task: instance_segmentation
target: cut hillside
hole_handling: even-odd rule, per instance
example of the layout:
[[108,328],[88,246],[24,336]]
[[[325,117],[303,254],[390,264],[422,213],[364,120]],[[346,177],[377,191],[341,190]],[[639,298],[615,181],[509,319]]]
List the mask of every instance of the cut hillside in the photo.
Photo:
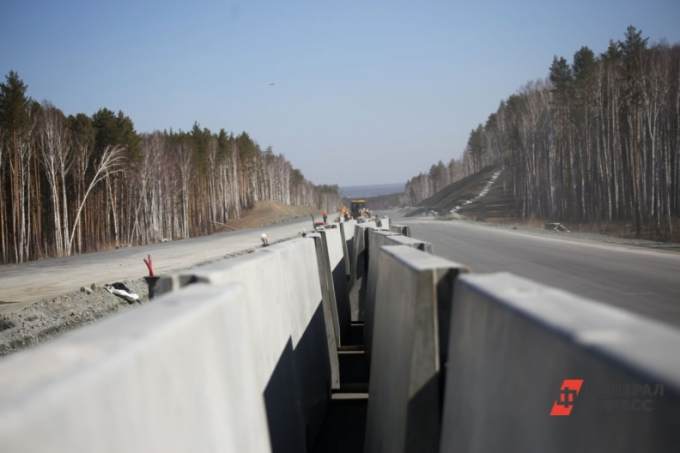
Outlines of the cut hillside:
[[[529,228],[543,229],[548,228],[547,224],[558,222],[572,232],[587,234],[596,234],[629,239],[659,241],[660,231],[645,225],[638,236],[632,221],[596,222],[583,223],[573,222],[566,222],[560,219],[531,217],[523,218],[518,207],[519,202],[513,197],[510,172],[497,166],[483,168],[481,172],[469,176],[449,185],[429,198],[421,202],[416,208],[409,211],[405,216],[410,217],[435,213],[441,219],[466,219],[501,224],[523,225]],[[671,237],[669,242],[680,242],[680,221],[674,221],[673,229],[675,236]],[[498,177],[490,184],[490,180],[499,171]]]
[[509,172],[505,171],[501,171],[497,178],[489,188],[488,192],[483,196],[469,204],[462,207],[457,212],[465,217],[477,220],[495,222],[515,222],[520,216],[515,200],[513,196]]
[[[517,215],[510,185],[509,174],[500,167],[496,166],[488,166],[478,173],[466,177],[447,186],[419,204],[417,209],[411,212],[409,216],[421,215],[434,210],[439,216],[454,215],[477,220],[502,222],[516,220]],[[496,180],[493,175],[497,175]]]
[[226,231],[248,228],[255,228],[262,227],[301,218],[319,214],[319,210],[305,206],[291,206],[278,203],[271,201],[261,201],[256,203],[254,207],[250,209],[242,211],[242,216],[227,223],[222,225]]

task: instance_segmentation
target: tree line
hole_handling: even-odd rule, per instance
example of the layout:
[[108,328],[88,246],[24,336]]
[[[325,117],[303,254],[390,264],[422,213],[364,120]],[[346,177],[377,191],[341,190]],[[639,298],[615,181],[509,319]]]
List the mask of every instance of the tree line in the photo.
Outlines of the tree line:
[[488,165],[503,165],[509,174],[517,210],[522,217],[536,217],[583,223],[598,222],[631,222],[637,235],[650,230],[656,237],[671,238],[680,213],[680,44],[650,43],[641,31],[632,26],[627,29],[623,40],[610,42],[606,51],[599,55],[584,46],[575,53],[571,62],[562,57],[555,57],[550,67],[548,79],[530,83],[501,103],[497,111],[471,132],[462,159],[434,165],[429,173],[416,176],[408,182],[407,192],[413,204],[437,192],[444,185],[462,177],[476,173]]
[[211,233],[261,200],[270,200],[289,205],[302,205],[325,210],[334,210],[340,202],[337,186],[318,186],[311,183],[281,155],[274,153],[271,148],[263,149],[245,132],[238,135],[221,130],[216,133],[195,124],[190,131],[159,131],[141,134],[136,132],[132,120],[122,112],[115,113],[104,107],[91,116],[81,113],[67,116],[50,102],[38,103],[27,96],[27,87],[16,72],[10,72],[0,86],[0,259],[2,263],[19,262],[49,256],[65,256],[115,246],[138,245]]

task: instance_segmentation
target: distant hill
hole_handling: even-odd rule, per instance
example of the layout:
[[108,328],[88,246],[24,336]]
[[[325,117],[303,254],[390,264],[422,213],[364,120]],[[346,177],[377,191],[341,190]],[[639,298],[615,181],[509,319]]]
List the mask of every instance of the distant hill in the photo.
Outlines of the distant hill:
[[348,186],[340,188],[340,193],[343,198],[364,198],[375,197],[405,192],[405,183],[394,183],[392,184],[384,184],[366,185]]
[[395,193],[373,197],[366,198],[367,203],[367,207],[372,210],[381,210],[398,207],[403,207],[408,205],[408,198],[404,192],[399,193]]

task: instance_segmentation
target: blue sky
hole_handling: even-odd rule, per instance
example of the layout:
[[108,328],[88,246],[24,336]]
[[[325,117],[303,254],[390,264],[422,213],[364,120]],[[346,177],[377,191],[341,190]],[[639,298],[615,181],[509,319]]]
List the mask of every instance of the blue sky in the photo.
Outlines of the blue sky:
[[602,52],[611,38],[620,39],[628,24],[634,24],[653,40],[680,41],[680,0],[553,0],[411,1],[192,1],[26,1],[2,0],[0,7],[0,73],[16,69],[28,84],[31,97],[50,100],[68,114],[82,111],[91,114],[103,106],[129,114],[140,132],[171,128],[188,130],[195,121],[214,130],[247,131],[262,145],[283,153],[314,182],[344,185],[401,182],[441,159],[445,161],[462,154],[470,129],[486,119],[502,99],[530,80],[544,77],[554,54],[570,57],[582,44]]

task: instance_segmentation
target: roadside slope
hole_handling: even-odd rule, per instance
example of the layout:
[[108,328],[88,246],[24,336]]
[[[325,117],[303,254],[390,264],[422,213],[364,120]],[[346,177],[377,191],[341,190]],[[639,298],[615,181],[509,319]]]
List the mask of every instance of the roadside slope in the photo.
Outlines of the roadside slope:
[[271,201],[261,201],[256,203],[254,207],[244,212],[240,218],[230,221],[223,225],[226,231],[238,230],[248,228],[259,228],[284,222],[288,222],[294,219],[310,218],[311,215],[317,215],[320,211],[311,207],[286,205]]
[[510,188],[508,173],[498,166],[488,166],[478,173],[466,177],[447,186],[427,199],[423,200],[409,215],[416,216],[434,210],[439,216],[444,216],[453,212],[457,214],[477,220],[503,220],[517,217],[514,207],[514,202]]

